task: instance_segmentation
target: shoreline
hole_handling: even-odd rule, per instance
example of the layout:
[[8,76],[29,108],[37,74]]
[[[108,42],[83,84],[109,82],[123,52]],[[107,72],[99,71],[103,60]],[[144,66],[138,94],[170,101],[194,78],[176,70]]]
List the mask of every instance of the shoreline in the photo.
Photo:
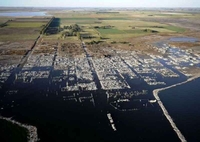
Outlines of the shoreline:
[[180,140],[182,141],[180,142],[187,142],[187,141],[183,135],[174,122],[172,118],[165,107],[160,99],[159,94],[159,92],[169,89],[174,87],[179,86],[183,84],[187,83],[196,79],[200,77],[200,74],[196,74],[196,75],[192,77],[187,79],[186,81],[179,83],[166,87],[158,89],[153,90],[153,95],[157,101],[165,116],[169,122],[175,132]]
[[0,119],[5,120],[12,123],[12,124],[16,124],[20,127],[22,127],[28,130],[27,141],[30,142],[35,142],[39,141],[38,135],[37,132],[37,128],[34,126],[29,125],[25,124],[23,124],[14,120],[10,119],[12,118],[8,118],[1,116],[0,115]]

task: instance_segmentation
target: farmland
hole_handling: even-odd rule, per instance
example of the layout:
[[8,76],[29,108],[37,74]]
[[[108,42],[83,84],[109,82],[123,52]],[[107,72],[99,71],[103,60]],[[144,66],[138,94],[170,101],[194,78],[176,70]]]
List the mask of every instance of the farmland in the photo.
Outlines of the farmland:
[[0,19],[5,24],[1,27],[0,32],[0,54],[1,56],[0,61],[1,65],[4,64],[17,65],[23,58],[31,49],[35,41],[38,37],[40,35],[40,31],[43,29],[50,19],[48,18],[15,18],[11,19],[5,18],[5,20]]
[[[1,29],[0,33],[0,37],[2,42],[34,41],[39,35],[43,28],[42,36],[41,40],[48,42],[52,41],[55,42],[70,43],[68,44],[74,43],[76,44],[81,42],[81,40],[86,43],[98,43],[102,42],[106,44],[110,44],[116,48],[119,48],[133,50],[149,51],[150,49],[146,49],[146,45],[150,46],[155,42],[161,39],[165,39],[170,37],[182,35],[192,35],[199,36],[196,32],[193,34],[194,31],[189,27],[187,21],[176,23],[177,17],[182,18],[187,18],[193,20],[200,16],[196,14],[176,12],[154,11],[130,10],[126,10],[122,9],[118,10],[112,10],[100,11],[96,10],[77,10],[49,11],[49,13],[55,17],[49,25],[47,29],[44,29],[45,25],[50,21],[50,17],[46,17],[40,18],[36,17],[32,18],[24,18],[26,17],[12,19],[6,18],[0,18],[0,23],[4,23],[8,21]],[[72,25],[78,25],[81,30],[73,32],[71,29],[67,29],[66,27],[74,26]],[[9,52],[4,53],[14,53],[16,54],[20,52]],[[191,28],[198,28],[196,25]]]
[[43,19],[45,20],[39,19],[40,20],[36,19],[35,20],[31,18],[30,19],[26,18],[27,19],[18,18],[20,19],[12,19],[8,20],[6,24],[2,27],[0,31],[0,35],[1,41],[11,41],[28,40],[34,40],[39,36],[40,32],[45,26],[47,23],[49,19]]
[[[74,24],[78,24],[82,29],[82,35],[89,34],[92,38],[88,39],[83,37],[82,40],[86,42],[89,42],[103,40],[104,42],[111,43],[112,41],[121,42],[130,42],[131,38],[135,39],[135,38],[143,36],[159,35],[166,36],[180,34],[185,34],[189,29],[183,26],[179,26],[171,23],[161,22],[157,21],[160,19],[167,18],[176,18],[177,16],[182,17],[194,17],[193,15],[185,13],[172,13],[152,11],[126,11],[121,10],[119,11],[104,11],[106,12],[100,11],[101,12],[95,11],[79,11],[55,12],[50,12],[51,14],[60,19],[60,23],[58,27],[63,28],[64,26],[68,26]],[[76,39],[73,37],[68,37],[62,38],[62,33],[66,31],[64,30],[54,35],[49,35],[49,37],[44,37],[47,39],[66,40],[72,41]],[[157,19],[153,21],[154,17]],[[104,28],[109,26],[109,28]],[[101,28],[94,28],[99,27]]]
[[[188,27],[189,21],[177,22],[178,17],[180,20],[186,18],[193,20],[200,15],[198,14],[194,14],[183,12],[184,13],[178,12],[152,11],[148,10],[144,11],[140,10],[114,10],[98,11],[98,9],[93,10],[86,10],[50,11],[49,13],[55,16],[58,22],[54,21],[49,27],[54,27],[58,31],[52,34],[47,34],[42,37],[46,41],[56,41],[72,43],[79,43],[82,41],[88,44],[92,43],[98,44],[102,42],[116,48],[132,50],[138,50],[152,53],[157,54],[156,52],[146,46],[147,44],[150,48],[153,43],[157,41],[166,39],[170,37],[184,35],[193,35],[199,38],[199,34],[193,31],[192,28],[198,28],[198,26]],[[82,29],[79,32],[81,37],[81,41],[78,37],[76,32],[71,36],[70,34],[71,30],[64,28],[76,24]],[[195,22],[191,24],[195,24]],[[96,47],[93,48],[96,49]]]
[[107,34],[120,34],[124,33],[124,32],[117,29],[98,29],[98,30],[102,35]]

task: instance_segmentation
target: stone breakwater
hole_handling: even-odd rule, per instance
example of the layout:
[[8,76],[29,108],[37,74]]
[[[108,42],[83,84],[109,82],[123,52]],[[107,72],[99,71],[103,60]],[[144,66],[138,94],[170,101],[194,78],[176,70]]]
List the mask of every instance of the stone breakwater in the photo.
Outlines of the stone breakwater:
[[160,91],[166,90],[180,85],[184,84],[200,77],[200,74],[198,74],[194,76],[183,82],[179,83],[163,88],[153,90],[153,94],[158,103],[162,110],[165,116],[171,125],[173,129],[174,130],[181,141],[182,142],[187,142],[187,141],[183,135],[174,122],[172,118],[165,107],[160,99],[159,95],[158,95]]
[[160,99],[159,95],[158,97],[159,92],[178,86],[182,85],[186,83],[194,80],[200,77],[200,74],[198,74],[194,76],[183,82],[179,83],[163,88],[153,90],[153,94],[162,110],[165,116],[171,125],[173,129],[176,133],[181,141],[183,142],[187,142],[187,141],[183,135],[174,122],[172,118],[169,114],[167,110]]
[[28,142],[35,142],[39,141],[38,135],[37,132],[37,128],[34,126],[29,125],[25,124],[23,124],[14,120],[13,120],[10,118],[8,118],[0,116],[0,119],[5,120],[14,124],[18,124],[17,125],[24,128],[28,130],[28,137],[27,135]]

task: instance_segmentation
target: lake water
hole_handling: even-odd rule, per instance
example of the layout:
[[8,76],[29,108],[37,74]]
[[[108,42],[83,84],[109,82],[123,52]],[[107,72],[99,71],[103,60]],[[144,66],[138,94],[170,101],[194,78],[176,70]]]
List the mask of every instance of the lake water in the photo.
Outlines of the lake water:
[[169,40],[175,42],[196,42],[200,41],[196,38],[188,37],[172,37],[174,38],[170,38]]
[[200,98],[200,90],[199,92],[200,84],[200,79],[196,79],[196,80],[187,83],[180,86],[175,87],[161,92],[160,95],[159,95],[164,105],[173,119],[179,129],[188,141],[195,142],[199,142],[200,140],[199,131],[200,133],[200,104],[199,106]]
[[16,17],[25,16],[46,16],[46,12],[41,12],[43,11],[37,12],[23,11],[21,12],[0,12],[0,16]]

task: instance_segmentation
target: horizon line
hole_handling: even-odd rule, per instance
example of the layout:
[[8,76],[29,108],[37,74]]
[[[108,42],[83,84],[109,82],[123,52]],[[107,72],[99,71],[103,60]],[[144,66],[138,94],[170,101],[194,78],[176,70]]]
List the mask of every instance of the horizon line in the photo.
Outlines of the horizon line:
[[123,7],[116,6],[110,7],[111,6],[105,7],[107,6],[101,7],[96,7],[92,6],[88,7],[78,6],[77,7],[73,6],[67,6],[69,7],[65,6],[0,6],[0,8],[200,8],[200,6],[196,7],[198,6],[192,7],[194,6],[187,7],[183,6],[177,7],[158,7],[160,6],[156,7],[147,7],[149,6],[143,7],[138,7],[140,6],[136,7],[138,6],[134,7],[127,7],[129,6]]

